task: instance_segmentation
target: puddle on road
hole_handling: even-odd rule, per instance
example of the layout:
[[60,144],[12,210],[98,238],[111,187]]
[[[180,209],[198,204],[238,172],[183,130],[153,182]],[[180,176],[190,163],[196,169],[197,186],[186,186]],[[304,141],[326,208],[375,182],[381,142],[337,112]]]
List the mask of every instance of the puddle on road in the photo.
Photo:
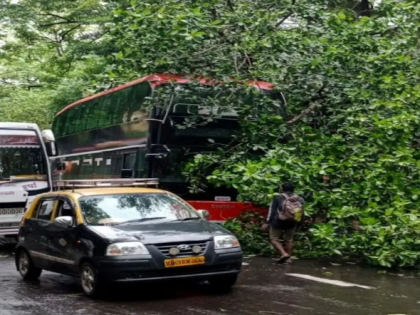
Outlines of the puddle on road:
[[228,315],[232,314],[227,312],[228,311],[221,312],[209,310],[203,309],[191,308],[187,308],[187,310],[194,314],[207,315]]
[[356,287],[366,289],[374,289],[373,287],[356,284],[347,282],[345,282],[338,280],[334,280],[316,277],[308,275],[287,273],[286,275],[303,279],[319,282],[321,283],[334,285],[342,287]]
[[236,285],[235,288],[241,288],[259,291],[268,292],[272,292],[291,291],[297,291],[302,290],[302,288],[294,286],[282,285]]

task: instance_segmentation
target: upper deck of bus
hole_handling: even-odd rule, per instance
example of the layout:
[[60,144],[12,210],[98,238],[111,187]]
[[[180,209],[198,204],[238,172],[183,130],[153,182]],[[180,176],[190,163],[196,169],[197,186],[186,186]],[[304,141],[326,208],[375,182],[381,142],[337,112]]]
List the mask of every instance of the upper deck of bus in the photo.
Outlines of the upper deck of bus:
[[[199,83],[205,85],[214,85],[219,84],[222,82],[206,78],[196,78],[188,78],[184,76],[180,75],[164,74],[152,74],[136,80],[116,87],[94,95],[86,97],[75,102],[70,104],[57,113],[56,116],[60,115],[72,108],[79,105],[84,103],[119,91],[133,86],[143,82],[149,82],[153,88],[155,88],[161,85],[169,83],[186,84],[195,80],[198,80]],[[256,88],[264,90],[272,90],[275,86],[271,83],[266,82],[262,81],[250,80],[245,83]]]

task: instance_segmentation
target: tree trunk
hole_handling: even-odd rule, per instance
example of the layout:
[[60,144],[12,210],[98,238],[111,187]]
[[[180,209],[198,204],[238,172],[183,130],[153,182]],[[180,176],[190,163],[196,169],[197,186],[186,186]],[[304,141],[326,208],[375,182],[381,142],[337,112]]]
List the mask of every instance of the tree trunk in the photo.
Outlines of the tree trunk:
[[370,5],[369,0],[361,0],[360,5],[360,16],[366,16],[370,17],[371,15],[371,9]]

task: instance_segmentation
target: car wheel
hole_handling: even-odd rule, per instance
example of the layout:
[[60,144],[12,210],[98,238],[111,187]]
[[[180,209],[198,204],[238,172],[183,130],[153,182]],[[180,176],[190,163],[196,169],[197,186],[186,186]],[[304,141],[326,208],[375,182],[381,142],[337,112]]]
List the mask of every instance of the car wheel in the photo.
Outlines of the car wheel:
[[213,279],[209,279],[209,283],[213,291],[218,293],[222,293],[230,291],[231,287],[236,283],[237,279],[237,275],[229,276],[218,277]]
[[38,279],[42,272],[42,269],[39,268],[35,266],[31,258],[26,250],[22,250],[18,252],[18,264],[19,272],[23,278],[23,279],[28,280],[34,280]]
[[96,270],[92,264],[88,262],[87,262],[82,265],[82,266],[80,270],[80,274],[81,284],[84,292],[87,296],[94,297],[98,296],[102,292],[102,288],[100,286],[99,276]]

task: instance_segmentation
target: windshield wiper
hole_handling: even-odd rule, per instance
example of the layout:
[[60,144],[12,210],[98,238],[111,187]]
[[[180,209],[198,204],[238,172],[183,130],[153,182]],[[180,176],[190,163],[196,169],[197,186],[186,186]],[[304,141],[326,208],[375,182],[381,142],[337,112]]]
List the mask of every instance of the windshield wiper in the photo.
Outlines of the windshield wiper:
[[187,218],[183,218],[174,220],[175,221],[184,221],[197,220],[201,220],[201,218],[199,217],[185,217]]
[[151,218],[146,218],[134,219],[118,223],[114,224],[115,225],[120,225],[134,223],[147,221],[154,220],[162,219],[166,219],[166,217],[149,217]]

